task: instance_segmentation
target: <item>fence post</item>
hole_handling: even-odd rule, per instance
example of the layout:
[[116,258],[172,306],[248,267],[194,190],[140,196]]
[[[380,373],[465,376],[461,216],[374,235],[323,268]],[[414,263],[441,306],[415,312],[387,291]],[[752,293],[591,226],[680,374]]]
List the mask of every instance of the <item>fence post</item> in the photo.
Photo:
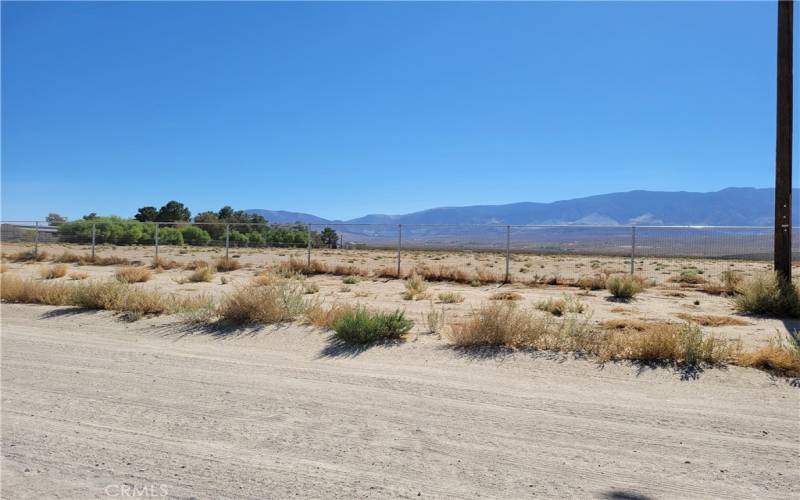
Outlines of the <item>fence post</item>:
[[307,230],[307,265],[310,269],[311,261],[311,254],[312,246],[311,235],[311,231],[310,224],[307,224],[306,228]]
[[511,226],[509,225],[507,226],[506,249],[505,272],[504,282],[507,283],[509,282],[510,272],[510,246],[511,230]]
[[230,227],[230,223],[226,224],[225,243],[225,255],[226,261],[229,257],[229,245]]
[[401,278],[401,255],[402,233],[402,224],[398,224],[398,229],[397,252],[397,279]]
[[38,253],[39,231],[39,222],[35,220],[35,228],[34,249],[34,257],[38,259]]
[[631,246],[630,269],[630,274],[633,275],[635,268],[635,259],[636,237],[636,227],[632,225],[631,230]]
[[154,239],[155,243],[155,257],[156,261],[158,259],[159,243],[159,223],[155,221],[155,235]]
[[91,256],[93,262],[95,260],[95,256],[96,234],[96,223],[92,222],[92,239]]

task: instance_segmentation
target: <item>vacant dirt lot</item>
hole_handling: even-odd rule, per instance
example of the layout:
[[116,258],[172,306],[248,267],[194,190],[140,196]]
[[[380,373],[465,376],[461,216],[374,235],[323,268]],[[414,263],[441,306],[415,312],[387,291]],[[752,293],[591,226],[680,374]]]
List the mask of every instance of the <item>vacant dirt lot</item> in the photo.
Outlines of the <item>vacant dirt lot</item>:
[[[683,322],[688,317],[712,316],[733,318],[730,324],[702,325],[706,332],[733,339],[741,339],[745,346],[756,348],[780,334],[800,328],[800,323],[737,315],[730,297],[703,293],[702,284],[670,283],[665,278],[679,276],[682,269],[701,269],[707,262],[692,260],[676,260],[668,262],[662,259],[641,264],[651,269],[644,276],[660,276],[658,285],[647,289],[628,303],[613,301],[606,290],[585,291],[572,286],[544,285],[531,286],[518,283],[507,285],[496,283],[478,285],[438,282],[429,283],[426,300],[403,300],[404,280],[381,278],[358,278],[355,283],[344,283],[342,276],[325,275],[309,276],[306,280],[317,285],[320,291],[308,298],[326,303],[359,303],[385,310],[402,309],[416,322],[415,333],[425,333],[424,315],[433,308],[442,311],[448,323],[461,321],[499,292],[511,291],[519,295],[519,306],[532,308],[544,301],[571,295],[583,304],[592,321],[631,320]],[[224,249],[189,247],[163,247],[160,255],[167,260],[174,260],[179,267],[154,274],[148,282],[133,285],[183,296],[202,295],[218,298],[251,281],[254,276],[294,256],[305,260],[305,249],[231,249],[231,256],[242,265],[242,269],[214,274],[209,282],[191,282],[187,279],[192,272],[179,266],[198,260],[211,262],[224,255]],[[624,269],[624,259],[579,257],[517,255],[513,267],[544,276],[589,277],[603,270]],[[404,257],[407,271],[421,264],[500,272],[504,267],[503,255],[489,253],[408,252]],[[314,258],[332,264],[344,264],[373,272],[395,264],[393,252],[370,250],[315,250]],[[98,255],[123,257],[143,266],[149,266],[153,257],[152,247],[116,247],[98,247]],[[113,279],[116,267],[68,264],[68,275],[49,282],[70,281],[72,272],[85,273],[89,280]],[[3,274],[40,279],[40,271],[51,266],[53,262],[23,263],[5,262]],[[39,247],[53,258],[68,252],[82,255],[89,252],[89,246],[49,244]],[[437,298],[441,292],[456,292],[464,297],[463,302],[444,304]],[[764,262],[737,263],[744,275],[763,269]],[[3,253],[8,254],[32,247],[16,244],[3,244]],[[710,270],[699,276],[716,283],[720,277]]]
[[774,379],[760,371],[734,368],[691,374],[619,364],[600,366],[584,360],[543,358],[494,350],[460,351],[444,348],[430,336],[421,335],[403,344],[355,351],[332,344],[326,333],[294,326],[230,331],[195,330],[167,317],[124,323],[107,313],[40,306],[2,304],[2,498],[104,498],[126,489],[185,498],[408,497],[786,498],[800,496],[800,391],[785,379]]

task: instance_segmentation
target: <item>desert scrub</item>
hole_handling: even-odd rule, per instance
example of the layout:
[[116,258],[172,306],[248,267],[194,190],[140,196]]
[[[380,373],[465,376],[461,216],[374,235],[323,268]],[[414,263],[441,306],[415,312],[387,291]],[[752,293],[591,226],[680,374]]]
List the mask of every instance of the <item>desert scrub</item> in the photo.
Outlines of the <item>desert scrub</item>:
[[788,336],[786,341],[779,335],[772,339],[764,346],[755,351],[739,353],[736,362],[738,366],[758,368],[769,371],[781,375],[791,377],[800,377],[800,344],[792,336]]
[[317,283],[313,282],[307,282],[303,284],[303,289],[305,294],[315,294],[319,292],[319,286]]
[[584,304],[574,297],[564,294],[560,299],[548,299],[544,301],[541,301],[536,304],[536,309],[548,312],[554,316],[562,316],[567,313],[583,313],[585,308]]
[[348,275],[349,276],[345,276],[341,279],[343,284],[352,285],[357,284],[359,281],[357,277],[356,276]]
[[68,277],[72,280],[73,280],[77,281],[86,279],[90,276],[87,272],[79,271],[74,271],[69,273]]
[[206,266],[195,269],[189,276],[187,281],[195,283],[200,282],[209,282],[213,279],[214,271],[210,267]]
[[796,285],[781,280],[775,272],[762,272],[741,282],[736,289],[737,294],[734,299],[735,308],[739,311],[745,313],[778,317],[800,317],[800,297]]
[[341,341],[352,344],[366,344],[381,341],[399,339],[413,327],[413,322],[405,317],[403,312],[398,310],[390,313],[371,311],[364,307],[356,307],[344,313],[332,326],[336,337]]
[[456,303],[460,303],[464,301],[464,297],[461,293],[455,292],[443,292],[438,294],[438,298],[440,302],[449,304]]
[[624,300],[628,300],[632,298],[643,290],[643,284],[641,280],[629,275],[614,275],[607,279],[607,290],[611,293],[613,297]]
[[432,301],[431,302],[428,311],[422,313],[422,318],[424,323],[427,327],[429,333],[434,334],[440,334],[444,329],[446,324],[445,315],[445,308],[437,309],[434,305]]
[[404,281],[405,291],[402,296],[406,300],[418,300],[426,298],[427,294],[426,292],[428,287],[425,278],[413,271],[412,274]]
[[47,260],[48,256],[47,252],[43,251],[35,252],[32,250],[28,251],[24,251],[4,256],[6,258],[12,262],[25,262],[32,261],[41,262]]
[[62,263],[78,263],[82,260],[82,256],[69,251],[64,251],[61,255],[53,258],[53,262]]
[[340,319],[347,313],[348,313],[354,308],[347,304],[334,303],[328,306],[318,301],[311,301],[307,306],[304,316],[304,322],[317,327],[329,329]]
[[152,275],[149,269],[142,267],[127,266],[119,268],[115,271],[115,278],[121,283],[136,283],[148,281]]
[[154,257],[151,263],[151,268],[158,271],[175,269],[181,265],[176,261],[166,259],[162,257]]
[[61,282],[49,283],[28,279],[22,279],[15,276],[3,276],[0,286],[0,298],[6,302],[39,304],[50,305],[69,305],[73,287],[67,283]]
[[241,263],[235,259],[222,257],[216,260],[215,265],[217,271],[221,272],[225,272],[237,270],[241,268]]
[[541,350],[586,351],[596,341],[594,333],[590,327],[588,315],[570,314],[562,318],[557,318],[519,307],[513,302],[504,301],[491,303],[475,310],[467,320],[451,326],[449,337],[451,343],[458,346],[505,346]]
[[56,265],[46,266],[40,270],[39,274],[42,279],[54,279],[64,277],[67,273],[67,266],[64,264],[54,264]]
[[304,292],[301,285],[295,282],[282,281],[266,285],[254,285],[240,286],[224,297],[218,309],[219,318],[235,323],[268,323],[289,322],[302,315],[306,309],[307,305],[303,297]]
[[491,300],[502,300],[513,301],[522,299],[521,295],[515,292],[509,291],[501,291],[493,294],[488,298]]

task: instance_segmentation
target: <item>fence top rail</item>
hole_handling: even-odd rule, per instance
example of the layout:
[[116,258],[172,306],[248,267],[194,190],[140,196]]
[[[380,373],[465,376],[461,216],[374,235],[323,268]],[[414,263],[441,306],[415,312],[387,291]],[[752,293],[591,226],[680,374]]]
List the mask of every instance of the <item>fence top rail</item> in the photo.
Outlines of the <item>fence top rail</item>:
[[[514,224],[490,223],[353,223],[341,222],[319,223],[309,223],[297,222],[293,223],[231,222],[226,221],[210,222],[177,221],[163,222],[147,221],[146,224],[165,225],[181,224],[202,225],[229,225],[233,226],[242,225],[261,225],[294,227],[298,226],[317,227],[401,227],[411,228],[418,227],[455,227],[516,228],[595,229],[628,229],[632,228],[643,229],[676,229],[709,230],[719,229],[728,230],[774,230],[773,226],[698,225],[691,224],[679,225],[597,224]],[[5,225],[30,225],[34,227],[38,224],[46,223],[46,221],[27,220],[8,221],[2,220],[0,224]],[[77,222],[104,224],[111,224],[115,221],[96,221],[79,219],[75,221],[68,221],[64,223]],[[60,224],[53,225],[38,225],[39,229],[57,228]],[[799,230],[800,226],[792,226],[792,230]],[[135,221],[135,219],[121,219],[125,221]]]

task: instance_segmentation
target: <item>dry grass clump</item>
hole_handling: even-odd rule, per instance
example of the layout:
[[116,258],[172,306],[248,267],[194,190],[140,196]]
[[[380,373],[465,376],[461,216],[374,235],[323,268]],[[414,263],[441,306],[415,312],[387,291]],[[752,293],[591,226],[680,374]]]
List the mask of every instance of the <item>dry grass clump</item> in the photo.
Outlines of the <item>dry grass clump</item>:
[[770,340],[768,344],[755,351],[741,353],[737,356],[736,364],[740,366],[756,368],[774,372],[780,375],[791,377],[800,377],[800,345],[794,339],[790,337],[787,346],[784,342],[781,336]]
[[95,255],[94,259],[90,254],[85,254],[79,259],[79,264],[84,265],[106,266],[119,265],[130,265],[130,260],[124,257],[112,256],[103,256]]
[[64,277],[67,273],[67,266],[64,264],[56,264],[45,267],[40,270],[39,274],[42,279],[54,279]]
[[668,279],[669,282],[684,284],[689,285],[696,285],[703,284],[707,281],[704,276],[695,271],[685,271],[677,276],[673,276]]
[[53,262],[62,263],[80,263],[82,256],[72,252],[68,251],[64,251],[62,254],[53,258]]
[[207,261],[203,260],[194,260],[188,263],[183,266],[185,270],[197,270],[197,269],[210,267],[210,265]]
[[311,260],[310,263],[305,260],[292,257],[289,260],[281,263],[280,267],[286,270],[309,275],[317,274],[348,275],[364,277],[368,277],[370,272],[352,265],[338,264],[332,266],[320,261],[315,260]]
[[471,282],[476,278],[462,269],[441,265],[437,267],[419,266],[415,268],[413,272],[422,277],[428,281],[445,281],[469,284]]
[[613,297],[623,300],[629,300],[644,289],[644,283],[639,277],[627,275],[615,275],[608,278],[607,283],[607,290],[611,293]]
[[764,272],[742,281],[736,289],[737,295],[734,299],[735,306],[739,312],[778,317],[800,317],[800,293],[794,284],[783,282],[775,272]]
[[314,282],[307,282],[303,283],[303,289],[305,294],[313,294],[318,293],[320,289],[318,284]]
[[515,303],[506,301],[487,304],[474,311],[467,321],[452,325],[448,340],[458,346],[499,346],[516,347],[543,350],[584,351],[594,343],[594,334],[589,327],[588,318],[581,315],[570,315],[559,319],[517,307]]
[[5,257],[12,262],[27,262],[32,261],[41,262],[48,259],[48,253],[44,251],[35,252],[32,250],[27,251],[23,251],[7,255]]
[[181,266],[177,261],[173,260],[169,260],[162,257],[154,257],[151,263],[151,268],[155,270],[171,270]]
[[562,316],[568,313],[583,313],[585,308],[584,304],[574,297],[565,294],[562,298],[556,299],[550,299],[538,302],[535,307],[539,310],[545,311],[555,316]]
[[0,265],[0,273],[4,273],[10,270],[12,268],[4,263],[1,264]]
[[377,278],[399,278],[396,267],[390,266],[385,266],[375,271],[374,276]]
[[319,328],[323,328],[330,329],[339,319],[352,310],[353,306],[346,304],[335,303],[328,306],[316,301],[309,304],[305,312],[305,322]]
[[152,275],[149,269],[143,267],[129,266],[118,268],[115,272],[115,279],[121,283],[136,283],[148,281],[152,276]]
[[74,271],[69,273],[68,277],[72,280],[73,280],[77,281],[86,279],[89,277],[89,273],[81,271]]
[[215,268],[220,272],[226,272],[233,271],[237,270],[241,268],[241,264],[238,260],[230,258],[221,257],[216,260],[215,264]]
[[510,291],[501,291],[493,294],[488,298],[491,300],[514,301],[522,299],[522,296],[518,293]]
[[49,305],[68,305],[72,292],[72,286],[64,282],[48,283],[27,279],[22,279],[15,276],[4,276],[0,285],[0,299],[7,302],[40,304]]
[[199,282],[209,282],[213,279],[214,271],[210,267],[206,266],[207,267],[202,267],[195,270],[189,275],[188,280],[190,282],[196,283]]
[[185,298],[162,294],[113,281],[80,283],[70,283],[60,282],[52,283],[8,277],[3,279],[0,289],[0,297],[2,301],[64,306],[73,306],[94,309],[102,309],[126,313],[131,320],[147,314],[163,314],[184,313],[210,308],[211,300],[204,296]]
[[694,315],[686,313],[679,313],[674,316],[689,322],[695,323],[701,326],[715,327],[724,326],[744,326],[752,324],[742,319],[731,316],[705,315]]
[[464,297],[461,293],[455,292],[443,292],[438,294],[438,298],[440,302],[445,303],[460,303],[464,301]]
[[404,284],[405,288],[403,295],[404,300],[419,300],[427,297],[427,290],[428,286],[425,278],[413,271],[412,274],[406,279]]
[[604,274],[598,274],[591,277],[584,277],[580,278],[575,282],[575,286],[588,290],[601,290],[606,288],[607,284],[608,276]]
[[237,287],[233,292],[225,296],[218,309],[219,318],[235,323],[269,323],[286,322],[294,320],[305,312],[307,305],[303,298],[304,292],[301,285],[295,282],[284,281],[264,286],[250,285]]

